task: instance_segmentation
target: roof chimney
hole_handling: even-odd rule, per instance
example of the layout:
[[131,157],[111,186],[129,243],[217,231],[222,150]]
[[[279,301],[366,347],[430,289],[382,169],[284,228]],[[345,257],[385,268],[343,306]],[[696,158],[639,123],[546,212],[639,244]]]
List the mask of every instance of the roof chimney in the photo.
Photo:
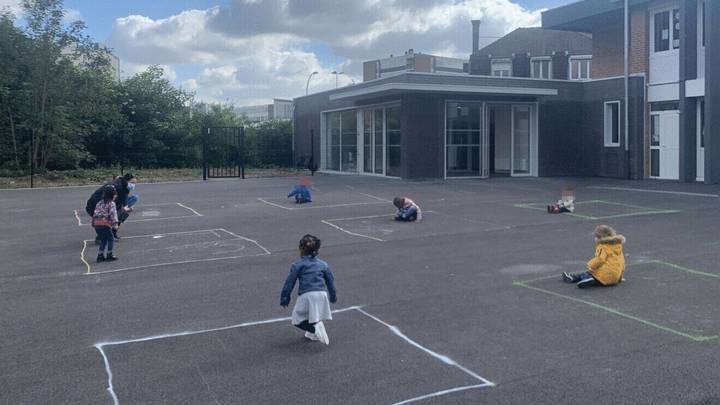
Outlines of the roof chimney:
[[472,41],[473,45],[472,52],[473,54],[478,53],[479,49],[479,32],[480,20],[471,20],[472,25],[473,29],[473,34]]

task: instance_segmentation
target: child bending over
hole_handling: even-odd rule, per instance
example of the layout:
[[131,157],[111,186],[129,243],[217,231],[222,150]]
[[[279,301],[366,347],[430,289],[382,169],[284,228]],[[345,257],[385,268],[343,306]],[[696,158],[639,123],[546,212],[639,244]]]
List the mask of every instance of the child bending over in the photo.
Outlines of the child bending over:
[[623,246],[626,240],[624,236],[617,234],[613,228],[605,225],[600,225],[595,228],[594,234],[595,242],[595,256],[587,263],[588,271],[579,273],[572,273],[564,272],[562,275],[563,281],[570,283],[577,283],[578,288],[584,288],[597,285],[606,286],[614,285],[623,281],[625,266],[625,260]]
[[312,195],[310,189],[310,183],[307,179],[303,178],[299,180],[299,184],[294,187],[288,195],[287,198],[295,197],[295,202],[299,204],[312,202]]
[[395,220],[400,221],[410,222],[415,221],[420,221],[422,218],[422,213],[418,205],[416,204],[410,199],[406,197],[394,197],[393,204],[398,210],[395,216]]

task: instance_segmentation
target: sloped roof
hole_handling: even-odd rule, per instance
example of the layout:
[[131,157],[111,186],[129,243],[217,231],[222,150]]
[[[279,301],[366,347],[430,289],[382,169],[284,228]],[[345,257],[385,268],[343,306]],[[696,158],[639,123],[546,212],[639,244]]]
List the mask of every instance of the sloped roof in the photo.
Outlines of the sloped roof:
[[585,33],[548,29],[537,27],[519,28],[478,51],[480,55],[492,55],[493,58],[500,57],[510,57],[514,54],[528,53],[532,56],[549,56],[556,51],[567,51],[572,55],[583,55],[592,53],[592,36]]

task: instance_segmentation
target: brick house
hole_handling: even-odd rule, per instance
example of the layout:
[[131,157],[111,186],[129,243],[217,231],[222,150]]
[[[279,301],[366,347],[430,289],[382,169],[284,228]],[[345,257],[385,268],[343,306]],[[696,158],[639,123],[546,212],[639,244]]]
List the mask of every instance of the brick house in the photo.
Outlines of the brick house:
[[[720,182],[720,139],[713,140],[711,134],[718,134],[720,114],[712,118],[711,107],[720,105],[707,95],[720,96],[717,69],[698,69],[700,59],[710,68],[720,52],[704,52],[697,41],[704,31],[705,48],[720,47],[720,34],[711,39],[710,21],[718,27],[720,0],[691,0],[666,7],[648,1],[630,0],[630,74],[628,78],[627,132],[625,128],[625,84],[623,61],[623,2],[607,0],[584,0],[543,13],[543,28],[519,29],[481,50],[478,46],[478,22],[473,22],[473,46],[468,73],[420,73],[411,71],[294,99],[294,140],[296,161],[313,159],[323,171],[409,178],[429,178],[486,177],[498,175],[523,176],[596,176],[620,178],[678,178],[688,181]],[[679,17],[688,30],[671,30]],[[706,30],[696,25],[701,12],[705,21]],[[673,135],[680,146],[673,149]]]

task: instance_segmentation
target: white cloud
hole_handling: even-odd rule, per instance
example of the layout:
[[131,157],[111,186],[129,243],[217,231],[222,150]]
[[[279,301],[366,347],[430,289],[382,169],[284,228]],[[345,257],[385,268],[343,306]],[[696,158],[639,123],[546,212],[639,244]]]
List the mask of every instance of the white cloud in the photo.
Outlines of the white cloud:
[[14,16],[19,16],[22,11],[21,0],[0,0],[0,13],[4,12],[8,12]]
[[166,77],[177,80],[172,65],[196,66],[199,73],[194,77],[182,77],[179,82],[185,89],[195,91],[201,100],[233,101],[240,105],[255,99],[269,101],[274,97],[296,97],[303,94],[309,73],[316,70],[320,73],[311,79],[311,92],[335,87],[335,76],[329,73],[335,69],[347,73],[338,77],[339,86],[362,80],[362,61],[401,53],[411,47],[420,52],[467,58],[471,47],[471,18],[482,19],[481,35],[499,37],[520,26],[539,25],[541,11],[528,11],[510,0],[359,0],[338,4],[337,0],[238,0],[226,6],[200,10],[187,10],[169,17],[155,20],[144,16],[134,15],[116,19],[110,41],[126,72],[128,66],[145,67],[150,64],[160,64],[169,68]]

